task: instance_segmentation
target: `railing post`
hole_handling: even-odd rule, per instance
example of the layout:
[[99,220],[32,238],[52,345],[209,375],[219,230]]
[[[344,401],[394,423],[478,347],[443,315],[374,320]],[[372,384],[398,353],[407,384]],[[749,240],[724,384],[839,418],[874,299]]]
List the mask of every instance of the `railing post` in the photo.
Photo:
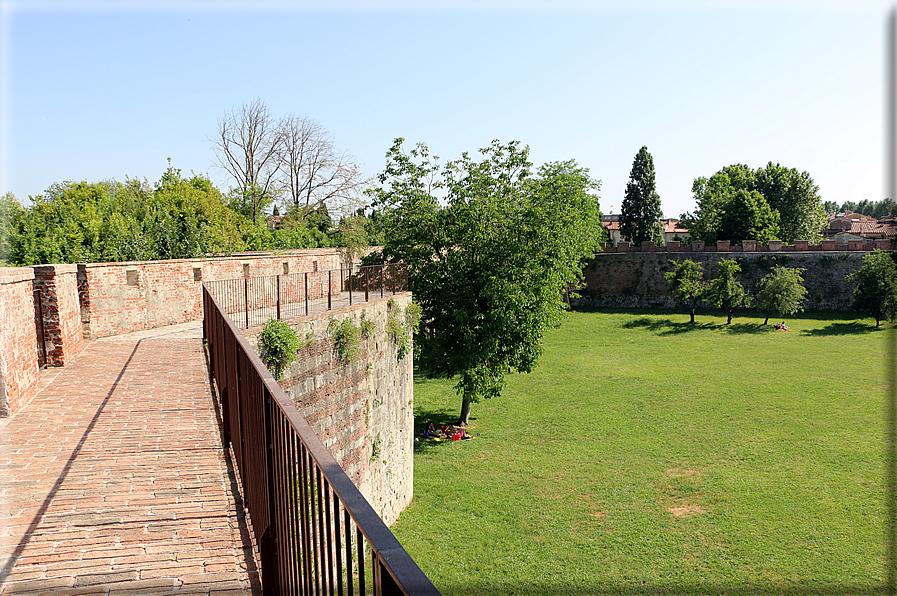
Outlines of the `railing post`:
[[365,267],[365,302],[369,302],[369,275],[370,267]]
[[391,269],[390,270],[390,279],[392,287],[392,294],[394,295],[396,292],[396,281],[395,277],[396,269],[396,265],[392,265]]
[[308,315],[309,313],[309,306],[308,301],[309,303],[308,292],[309,290],[308,285],[308,272],[305,272],[304,274],[305,304],[305,314]]
[[381,265],[380,268],[380,297],[383,298],[384,294],[384,284],[385,286],[384,277],[384,273],[385,265]]
[[348,282],[349,302],[350,307],[352,304],[352,268],[351,263],[348,268],[348,274],[347,278]]
[[280,512],[277,506],[275,479],[275,467],[273,417],[273,401],[267,390],[263,389],[264,433],[266,466],[267,470],[266,479],[268,495],[268,525],[261,538],[259,548],[262,561],[262,586],[265,594],[280,594],[280,567],[277,544],[279,538],[277,534],[278,516]]
[[246,328],[249,328],[249,319],[248,296],[248,284],[249,278],[245,276],[244,281],[244,294],[245,316],[245,320]]
[[276,304],[276,317],[279,321],[281,318],[281,297],[280,278],[279,274],[276,278],[276,289],[277,293]]
[[331,310],[332,298],[331,286],[332,284],[332,270],[328,270],[328,306],[327,311]]

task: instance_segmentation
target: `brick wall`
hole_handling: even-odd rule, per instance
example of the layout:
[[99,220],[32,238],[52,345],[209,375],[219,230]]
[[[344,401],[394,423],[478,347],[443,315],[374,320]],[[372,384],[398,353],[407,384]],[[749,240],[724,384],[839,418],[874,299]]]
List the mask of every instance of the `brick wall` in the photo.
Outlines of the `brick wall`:
[[202,318],[201,285],[203,281],[268,276],[309,271],[323,271],[347,266],[353,259],[344,249],[331,248],[285,251],[279,254],[251,254],[217,258],[115,263],[78,264],[78,288],[84,338],[97,338],[196,320]]
[[49,366],[64,366],[82,351],[84,346],[79,307],[79,299],[77,283],[77,265],[42,265],[33,267],[34,275],[34,289],[41,292],[41,307],[43,323],[43,338]]
[[705,281],[716,277],[720,259],[736,259],[743,269],[738,278],[750,292],[756,290],[761,278],[777,266],[798,267],[806,270],[802,273],[808,292],[806,310],[847,311],[851,309],[853,285],[844,278],[861,267],[864,251],[800,251],[724,252],[622,252],[597,254],[584,269],[586,285],[579,293],[582,298],[570,300],[573,305],[606,308],[680,308],[679,304],[668,296],[669,286],[663,274],[675,268],[669,261],[681,262],[688,258],[703,265]]
[[[314,334],[314,342],[302,351],[280,384],[338,462],[387,524],[391,524],[410,502],[413,492],[413,357],[409,354],[402,360],[396,359],[397,348],[385,333],[390,297],[341,309],[291,320],[289,324],[304,338],[309,332]],[[358,361],[347,364],[337,360],[332,339],[327,330],[330,317],[338,319],[349,317],[359,326],[362,313],[377,326],[372,338],[360,341],[364,352]],[[411,300],[410,292],[392,295],[394,308],[403,312]],[[250,343],[257,348],[259,327],[243,331]]]
[[31,268],[0,268],[0,416],[5,417],[15,413],[27,404],[37,392],[40,386],[35,325],[35,312],[32,292],[34,273]]

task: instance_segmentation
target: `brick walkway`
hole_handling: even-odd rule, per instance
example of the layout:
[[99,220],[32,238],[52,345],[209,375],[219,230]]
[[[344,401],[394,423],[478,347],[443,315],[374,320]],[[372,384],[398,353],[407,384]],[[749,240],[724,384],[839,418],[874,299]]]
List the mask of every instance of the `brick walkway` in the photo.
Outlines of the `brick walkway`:
[[221,447],[201,342],[197,339],[144,339],[119,337],[116,341],[95,341],[24,409],[0,428],[0,594],[258,594],[251,552],[244,547],[245,530],[235,508],[230,474]]

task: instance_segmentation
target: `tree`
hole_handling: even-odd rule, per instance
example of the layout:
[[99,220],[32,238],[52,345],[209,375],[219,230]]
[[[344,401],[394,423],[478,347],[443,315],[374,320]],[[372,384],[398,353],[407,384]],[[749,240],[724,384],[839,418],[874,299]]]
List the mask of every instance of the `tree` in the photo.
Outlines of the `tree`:
[[212,139],[218,165],[234,178],[237,184],[237,193],[247,204],[250,218],[255,219],[261,217],[265,203],[270,204],[278,193],[279,156],[283,142],[283,133],[263,101],[256,99],[251,102],[245,103],[219,119],[217,135]]
[[726,239],[738,244],[747,239],[753,239],[762,245],[777,238],[779,229],[779,214],[771,208],[762,195],[756,191],[748,191],[739,189],[732,192],[729,196],[719,220],[718,239]]
[[418,336],[418,367],[430,377],[459,378],[455,388],[462,400],[459,424],[468,424],[472,402],[500,395],[509,371],[531,372],[540,354],[543,331],[559,324],[566,305],[562,295],[569,286],[581,283],[583,262],[599,249],[602,222],[596,197],[589,193],[600,186],[588,176],[588,171],[572,161],[545,164],[533,176],[527,150],[514,141],[506,144],[495,141],[481,152],[484,158],[477,162],[464,152],[459,159],[440,164],[423,143],[406,153],[399,138],[387,153],[387,166],[379,178],[381,186],[371,191],[378,212],[377,221],[385,239],[381,257],[390,262],[403,261],[409,266],[409,285],[422,309],[423,328]]
[[319,123],[306,117],[287,116],[279,122],[282,139],[278,159],[283,185],[289,192],[289,200],[294,208],[303,207],[307,210],[314,210],[326,205],[339,216],[348,216],[364,206],[363,191],[367,181],[363,179],[360,169],[348,153],[338,153],[331,137]]
[[[740,235],[748,230],[757,235],[753,238],[763,244],[776,237],[789,244],[801,238],[816,244],[821,238],[820,232],[827,224],[826,214],[818,194],[818,188],[807,172],[800,172],[769,162],[766,167],[753,170],[743,164],[727,165],[709,179],[701,177],[695,179],[693,186],[696,208],[694,214],[686,213],[681,216],[682,224],[688,228],[692,238],[713,242],[720,240],[738,240],[726,236],[732,234]],[[738,220],[747,214],[754,213],[754,222],[737,225]],[[744,191],[753,197],[748,201],[738,191]],[[755,198],[754,191],[760,194],[764,201]]]
[[767,324],[772,313],[779,313],[783,315],[790,315],[803,310],[802,304],[806,300],[807,290],[803,285],[804,281],[800,273],[805,269],[799,268],[776,267],[773,271],[763,277],[759,284],[760,288],[756,296],[756,304],[761,310],[766,312],[766,318],[763,325]]
[[819,189],[808,172],[800,172],[793,168],[787,168],[769,161],[765,168],[759,168],[754,173],[754,185],[749,190],[757,190],[766,200],[771,208],[779,212],[781,241],[791,245],[796,240],[807,240],[812,244],[817,244],[821,239],[821,232],[827,225],[826,213],[819,196]]
[[741,283],[735,279],[735,275],[741,271],[740,265],[733,259],[724,259],[720,261],[718,277],[710,282],[702,297],[719,308],[726,310],[728,316],[727,324],[731,323],[734,311],[739,307],[749,303],[749,298]]
[[0,266],[7,266],[12,263],[13,255],[13,249],[15,245],[16,237],[16,223],[22,211],[22,207],[13,193],[8,192],[2,197],[0,197]]
[[833,201],[826,201],[822,204],[824,211],[828,214],[835,214],[841,211],[837,203]]
[[664,274],[670,286],[670,296],[685,304],[689,310],[691,323],[695,324],[695,312],[697,305],[701,300],[707,285],[703,281],[703,272],[701,264],[688,259],[681,263],[671,260],[670,263],[675,266],[675,270]]
[[876,250],[863,256],[861,269],[847,276],[847,280],[858,284],[854,291],[853,308],[861,313],[867,314],[875,318],[877,328],[883,318],[893,322],[897,313],[897,267],[890,252]]
[[662,214],[660,200],[655,188],[655,176],[653,158],[644,145],[635,156],[630,175],[630,180],[627,184],[624,199],[621,206],[620,223],[620,236],[638,245],[646,241],[652,241],[657,245],[663,245],[663,230],[661,222]]

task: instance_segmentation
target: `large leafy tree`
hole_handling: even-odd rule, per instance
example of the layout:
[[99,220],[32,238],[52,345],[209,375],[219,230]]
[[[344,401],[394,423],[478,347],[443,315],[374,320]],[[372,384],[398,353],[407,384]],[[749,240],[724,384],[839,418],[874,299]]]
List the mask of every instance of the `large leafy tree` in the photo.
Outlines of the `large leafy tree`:
[[472,402],[500,395],[509,371],[531,372],[541,352],[543,331],[559,324],[566,306],[563,296],[568,288],[581,282],[583,261],[594,254],[602,237],[601,219],[597,197],[590,193],[600,185],[573,161],[545,164],[533,175],[527,149],[515,141],[505,144],[496,141],[480,151],[483,157],[478,162],[466,153],[442,166],[423,143],[406,152],[399,138],[387,153],[386,170],[379,176],[380,188],[371,191],[378,211],[377,220],[385,239],[382,255],[387,261],[404,261],[409,266],[409,285],[422,309],[423,330],[418,339],[420,369],[430,376],[459,379],[455,387],[462,399],[460,424],[468,424]]
[[716,306],[725,310],[728,316],[726,324],[730,324],[735,310],[749,302],[749,297],[743,286],[736,278],[736,274],[741,272],[740,265],[733,259],[722,259],[719,264],[718,277],[710,282],[703,294],[704,298]]
[[754,170],[743,164],[728,165],[709,178],[700,177],[695,180],[692,188],[696,205],[695,213],[682,214],[681,219],[693,238],[713,242],[720,240],[739,241],[752,238],[763,244],[775,238],[789,243],[802,239],[815,243],[821,239],[820,232],[826,225],[826,214],[815,184],[807,172],[802,172],[769,162],[766,167]]
[[621,207],[620,222],[620,231],[621,237],[636,244],[640,244],[646,241],[651,241],[658,245],[663,245],[663,230],[661,222],[662,214],[660,199],[655,187],[655,175],[653,158],[644,145],[635,156]]
[[801,274],[804,269],[798,268],[777,267],[771,272],[764,276],[760,283],[756,298],[755,305],[767,314],[763,325],[767,325],[770,317],[774,312],[784,315],[790,315],[803,310],[802,305],[806,299],[807,291],[803,284],[804,280]]
[[848,281],[856,282],[857,286],[854,291],[853,308],[859,312],[869,315],[876,319],[876,327],[880,326],[881,320],[885,319],[893,322],[897,313],[897,268],[891,252],[876,250],[863,256],[861,268],[847,277]]
[[689,310],[691,323],[695,324],[695,312],[697,305],[701,300],[706,287],[703,277],[702,265],[689,259],[680,263],[672,260],[669,262],[676,268],[672,271],[664,274],[670,286],[670,296],[677,300],[684,303]]

